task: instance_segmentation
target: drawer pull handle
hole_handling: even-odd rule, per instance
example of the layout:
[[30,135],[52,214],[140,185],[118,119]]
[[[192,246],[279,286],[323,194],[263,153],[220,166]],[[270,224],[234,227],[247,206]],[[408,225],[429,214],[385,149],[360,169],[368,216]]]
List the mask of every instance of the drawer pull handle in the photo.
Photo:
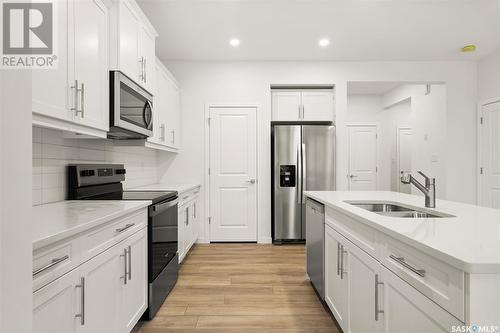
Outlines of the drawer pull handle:
[[32,272],[33,277],[55,266],[59,264],[68,259],[69,259],[69,256],[67,255],[64,256],[59,258],[53,259],[52,259],[51,263],[50,263],[43,267]]
[[396,257],[396,256],[391,254],[389,257],[404,267],[410,270],[416,274],[422,277],[425,277],[426,270],[420,269],[415,268],[406,262],[404,257]]
[[127,224],[125,227],[116,229],[116,232],[120,233],[130,228],[136,224],[134,223],[130,223],[132,224]]

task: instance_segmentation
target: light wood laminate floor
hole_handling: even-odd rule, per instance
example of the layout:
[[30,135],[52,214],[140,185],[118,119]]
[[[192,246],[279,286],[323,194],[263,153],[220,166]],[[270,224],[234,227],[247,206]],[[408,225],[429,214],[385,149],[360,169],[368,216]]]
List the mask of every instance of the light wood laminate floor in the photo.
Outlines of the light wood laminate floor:
[[327,310],[322,306],[305,275],[305,249],[303,245],[284,245],[280,246],[249,244],[212,244],[194,246],[187,258],[183,262],[177,284],[154,319],[149,322],[144,322],[137,332],[144,333],[176,332],[181,333],[227,333],[231,332],[244,333],[335,333],[339,332]]

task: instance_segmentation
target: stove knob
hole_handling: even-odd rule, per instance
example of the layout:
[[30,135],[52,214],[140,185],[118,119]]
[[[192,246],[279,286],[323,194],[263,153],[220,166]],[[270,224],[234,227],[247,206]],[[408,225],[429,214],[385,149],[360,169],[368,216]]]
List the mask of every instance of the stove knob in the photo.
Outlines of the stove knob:
[[115,174],[119,175],[124,174],[126,174],[126,170],[124,169],[116,169],[115,172]]

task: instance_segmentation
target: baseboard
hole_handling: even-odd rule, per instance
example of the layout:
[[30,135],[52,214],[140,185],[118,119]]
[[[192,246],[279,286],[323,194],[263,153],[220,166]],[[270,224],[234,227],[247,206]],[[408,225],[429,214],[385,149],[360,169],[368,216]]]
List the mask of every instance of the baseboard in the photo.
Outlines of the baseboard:
[[262,237],[258,239],[258,244],[271,244],[272,242],[272,238],[270,237]]

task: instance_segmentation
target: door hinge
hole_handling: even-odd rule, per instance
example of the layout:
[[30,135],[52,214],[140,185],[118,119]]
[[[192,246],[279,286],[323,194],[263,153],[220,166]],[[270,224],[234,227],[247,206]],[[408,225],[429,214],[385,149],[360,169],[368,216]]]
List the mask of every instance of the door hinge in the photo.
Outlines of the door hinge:
[[208,175],[211,175],[211,170],[212,169],[208,168]]
[[484,123],[484,117],[480,117],[480,124],[483,125]]
[[480,167],[480,174],[483,175],[483,167]]
[[210,127],[211,123],[211,119],[212,118],[208,117],[208,124]]
[[208,223],[211,224],[211,217],[208,217]]

